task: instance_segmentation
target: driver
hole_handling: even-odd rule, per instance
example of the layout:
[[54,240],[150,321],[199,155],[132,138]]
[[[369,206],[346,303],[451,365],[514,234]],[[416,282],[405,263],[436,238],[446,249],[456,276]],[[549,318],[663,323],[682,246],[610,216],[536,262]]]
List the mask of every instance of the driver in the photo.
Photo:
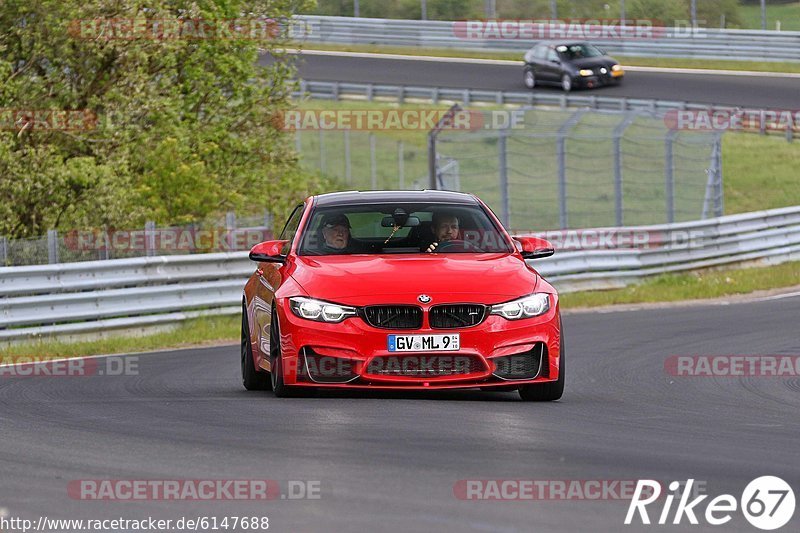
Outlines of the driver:
[[426,252],[434,252],[437,247],[440,243],[459,239],[460,222],[458,217],[451,213],[441,212],[437,212],[433,214],[431,229],[435,240],[426,250]]
[[344,214],[328,214],[323,217],[321,228],[323,240],[321,247],[322,252],[328,254],[353,253],[358,251],[351,239],[350,230],[351,226],[348,217]]

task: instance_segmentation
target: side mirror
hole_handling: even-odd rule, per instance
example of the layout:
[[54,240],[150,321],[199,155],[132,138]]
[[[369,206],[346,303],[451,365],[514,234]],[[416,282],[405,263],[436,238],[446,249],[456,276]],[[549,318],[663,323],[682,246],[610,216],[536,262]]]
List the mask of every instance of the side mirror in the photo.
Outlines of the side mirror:
[[552,256],[555,252],[553,245],[548,240],[537,237],[513,237],[521,246],[521,254],[524,259],[537,259]]
[[260,243],[256,245],[250,250],[249,259],[258,262],[266,262],[281,263],[285,262],[286,256],[281,255],[281,251],[289,241],[287,240],[274,240]]

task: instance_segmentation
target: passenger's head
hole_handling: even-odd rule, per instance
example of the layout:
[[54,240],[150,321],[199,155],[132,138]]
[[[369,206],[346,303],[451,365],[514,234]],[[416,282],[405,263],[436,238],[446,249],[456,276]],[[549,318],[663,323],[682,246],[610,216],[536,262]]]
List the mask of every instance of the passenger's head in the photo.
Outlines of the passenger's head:
[[458,217],[451,213],[443,212],[437,212],[433,214],[431,229],[437,242],[442,242],[451,240],[455,240],[459,238],[459,221]]
[[350,225],[349,220],[345,214],[330,214],[324,216],[322,223],[322,233],[325,245],[335,249],[342,249],[347,247],[349,243],[350,233]]

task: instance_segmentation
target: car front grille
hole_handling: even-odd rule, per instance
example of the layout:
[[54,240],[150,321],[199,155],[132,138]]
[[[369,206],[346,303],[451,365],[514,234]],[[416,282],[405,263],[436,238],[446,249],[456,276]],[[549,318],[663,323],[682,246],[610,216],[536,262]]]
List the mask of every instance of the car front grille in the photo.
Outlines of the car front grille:
[[482,322],[485,317],[487,307],[477,304],[449,304],[435,306],[431,308],[429,318],[431,327],[441,329],[461,328],[474,326]]
[[510,380],[533,379],[539,376],[541,370],[546,358],[546,345],[540,342],[535,344],[533,348],[526,352],[506,356],[496,357],[491,359],[495,366],[494,375],[505,380]]
[[363,309],[363,317],[369,325],[377,328],[394,329],[419,329],[422,325],[422,310],[418,307],[414,306],[394,305],[386,306],[368,306]]
[[374,357],[367,366],[366,374],[385,376],[418,377],[424,378],[433,377],[463,375],[485,372],[486,366],[480,357],[472,354],[450,355],[426,354],[405,354]]

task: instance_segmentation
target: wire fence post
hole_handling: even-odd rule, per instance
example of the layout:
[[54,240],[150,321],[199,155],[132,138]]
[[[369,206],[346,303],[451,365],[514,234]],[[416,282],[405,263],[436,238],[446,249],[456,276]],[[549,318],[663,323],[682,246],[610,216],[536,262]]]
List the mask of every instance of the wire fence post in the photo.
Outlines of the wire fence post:
[[622,122],[615,127],[613,135],[614,167],[615,212],[615,222],[618,227],[623,226],[624,220],[623,176],[621,140],[626,130],[636,118],[635,113],[630,113],[625,116]]
[[716,193],[714,196],[714,204],[715,216],[719,217],[724,215],[724,195],[723,178],[722,155],[722,133],[720,133],[715,137],[714,150],[715,157],[714,168],[716,177],[715,182]]
[[398,142],[398,155],[397,153],[398,161],[398,167],[399,189],[401,190],[405,190],[404,161],[404,144],[402,140]]
[[674,139],[677,134],[677,130],[669,130],[665,137],[665,186],[666,208],[667,223],[674,224],[675,217],[674,194],[674,170],[673,147]]
[[326,173],[326,161],[324,132],[321,128],[319,131],[318,129],[319,135],[319,162],[320,160],[319,166],[322,173]]
[[510,213],[509,190],[507,158],[507,144],[508,130],[504,128],[499,130],[498,145],[498,162],[501,202],[501,220],[504,226],[508,229],[510,228]]
[[0,265],[5,266],[8,264],[8,241],[7,237],[3,236],[0,239]]
[[235,232],[237,228],[236,216],[234,212],[230,211],[226,213],[225,221],[226,229],[226,243],[230,252],[235,249],[236,240],[235,239]]
[[59,262],[58,237],[58,232],[54,228],[47,231],[48,264],[55,264]]
[[578,123],[581,117],[587,110],[581,109],[572,114],[563,124],[558,132],[557,149],[558,176],[559,194],[559,221],[561,229],[566,229],[568,225],[567,196],[566,163],[566,140],[570,130]]
[[345,176],[346,182],[349,186],[352,182],[352,177],[351,154],[351,133],[349,129],[345,129],[344,132],[344,150],[345,152],[344,156],[345,162]]
[[151,221],[146,221],[145,226],[145,240],[146,256],[155,256],[155,222]]
[[374,133],[370,133],[369,136],[370,160],[370,168],[371,184],[372,190],[377,190],[377,172],[376,149],[376,137]]

